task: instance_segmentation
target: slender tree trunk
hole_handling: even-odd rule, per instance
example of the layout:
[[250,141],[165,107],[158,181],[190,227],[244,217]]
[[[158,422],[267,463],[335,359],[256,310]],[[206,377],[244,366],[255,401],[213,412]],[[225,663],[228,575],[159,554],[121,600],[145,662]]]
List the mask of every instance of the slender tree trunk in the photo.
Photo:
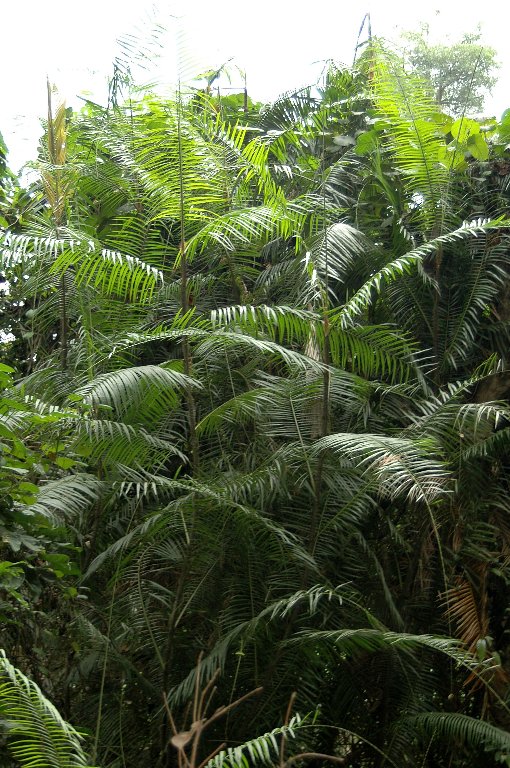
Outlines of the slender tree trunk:
[[[187,264],[185,234],[185,198],[183,152],[181,112],[181,95],[179,86],[177,113],[178,164],[179,172],[179,196],[180,218],[180,243],[179,248],[181,284],[180,288],[181,308],[183,315],[189,310]],[[191,388],[187,387],[186,392],[189,432],[189,443],[193,475],[197,474],[199,466],[199,457],[198,442],[196,432],[196,404]],[[188,338],[183,338],[182,344],[184,371],[186,375],[191,376],[192,370],[192,356]]]

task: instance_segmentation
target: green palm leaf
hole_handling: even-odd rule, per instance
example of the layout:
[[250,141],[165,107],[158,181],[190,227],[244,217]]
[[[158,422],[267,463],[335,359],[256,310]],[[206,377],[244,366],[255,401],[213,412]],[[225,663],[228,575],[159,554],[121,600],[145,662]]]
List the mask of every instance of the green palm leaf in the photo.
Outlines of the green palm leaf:
[[411,727],[421,733],[428,739],[440,739],[452,752],[460,747],[495,753],[494,758],[498,763],[510,765],[510,733],[489,723],[464,714],[453,712],[427,712],[404,718],[403,723],[407,727]]
[[94,408],[105,406],[129,422],[130,416],[138,421],[156,421],[164,416],[168,409],[175,408],[183,391],[187,388],[201,389],[200,382],[181,372],[175,364],[166,366],[149,365],[127,368],[102,374],[76,391],[73,397],[80,397]]
[[22,768],[90,768],[87,758],[81,746],[81,738],[77,731],[64,720],[35,683],[31,681],[9,662],[4,651],[0,649],[0,711],[3,720],[2,724],[7,736],[9,749]]
[[162,281],[161,271],[138,258],[97,246],[96,242],[76,239],[76,235],[70,232],[63,238],[16,235],[9,232],[0,232],[0,246],[3,268],[16,268],[30,273],[40,271],[40,264],[44,262],[49,268],[49,274],[63,275],[72,267],[77,285],[89,284],[107,294],[112,294],[131,301],[147,302],[156,288]]
[[297,738],[300,727],[304,727],[306,721],[296,714],[287,725],[276,728],[239,746],[220,751],[217,755],[208,762],[206,768],[245,768],[248,757],[253,763],[272,765],[280,753],[280,741],[282,737],[293,739]]
[[477,221],[470,223],[466,223],[461,227],[448,233],[435,238],[413,249],[406,254],[387,264],[374,275],[370,277],[351,299],[338,312],[338,316],[346,322],[362,312],[372,303],[374,290],[377,294],[383,285],[391,282],[417,268],[419,269],[419,276],[424,282],[432,286],[437,290],[434,279],[422,267],[424,258],[437,252],[438,248],[461,241],[482,236],[490,229],[508,227],[508,223],[504,218],[491,221]]
[[446,496],[450,489],[451,476],[445,464],[437,457],[440,453],[439,446],[431,439],[414,442],[405,438],[366,434],[337,434],[329,435],[317,441],[311,448],[312,455],[327,451],[333,452],[340,461],[347,461],[348,465],[352,463],[374,478],[381,494],[391,497],[402,495],[413,501],[428,501]]

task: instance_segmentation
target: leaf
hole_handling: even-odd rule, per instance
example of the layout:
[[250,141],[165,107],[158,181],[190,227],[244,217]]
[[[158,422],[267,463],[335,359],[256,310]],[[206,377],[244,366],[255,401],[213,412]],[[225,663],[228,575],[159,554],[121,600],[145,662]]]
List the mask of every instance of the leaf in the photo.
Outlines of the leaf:
[[76,768],[80,765],[84,768],[91,768],[82,747],[80,734],[61,717],[57,710],[42,693],[38,686],[24,675],[9,662],[4,651],[0,649],[0,707],[7,729],[7,741],[9,750],[22,768]]
[[474,748],[480,751],[498,752],[500,761],[507,761],[510,757],[510,735],[505,731],[487,722],[460,713],[433,712],[420,714],[404,719],[407,725],[425,733],[427,739],[434,738],[440,739],[450,749],[455,749],[454,743],[458,742],[461,746]]
[[478,133],[470,136],[467,141],[467,148],[472,156],[477,160],[482,161],[486,161],[489,157],[489,148],[487,143],[481,134]]
[[456,140],[462,144],[467,142],[469,145],[469,139],[475,139],[480,133],[480,124],[474,120],[468,118],[463,116],[458,119],[450,126],[449,131]]
[[378,132],[373,130],[362,133],[356,138],[355,153],[361,156],[366,155],[378,149]]
[[386,436],[366,434],[337,434],[329,435],[317,441],[311,449],[312,455],[328,450],[360,468],[369,476],[373,477],[381,494],[394,498],[402,494],[412,501],[427,501],[443,497],[449,493],[450,474],[445,464],[436,457],[439,452],[439,446],[435,446],[433,441],[414,442],[404,438]]

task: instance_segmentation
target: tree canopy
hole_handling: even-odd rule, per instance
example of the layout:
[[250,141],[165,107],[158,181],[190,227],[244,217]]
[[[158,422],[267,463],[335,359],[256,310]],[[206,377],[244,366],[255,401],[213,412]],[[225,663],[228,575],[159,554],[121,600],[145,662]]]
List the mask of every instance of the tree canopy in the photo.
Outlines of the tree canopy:
[[465,113],[469,115],[483,113],[484,100],[496,82],[496,72],[499,66],[495,49],[483,43],[481,32],[464,33],[458,42],[446,43],[432,43],[430,37],[430,27],[424,24],[418,32],[408,32],[403,36],[406,44],[406,59],[413,71],[420,75],[430,84],[434,99],[439,109],[458,115]]

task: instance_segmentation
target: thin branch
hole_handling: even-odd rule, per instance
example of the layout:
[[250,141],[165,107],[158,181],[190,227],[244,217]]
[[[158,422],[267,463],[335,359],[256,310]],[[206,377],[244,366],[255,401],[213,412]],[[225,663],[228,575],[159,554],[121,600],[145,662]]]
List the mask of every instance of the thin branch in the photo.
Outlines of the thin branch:
[[288,768],[294,763],[300,760],[322,760],[332,762],[341,765],[346,765],[346,758],[321,753],[311,752],[306,752],[304,753],[300,753],[291,757],[283,764],[282,768]]

